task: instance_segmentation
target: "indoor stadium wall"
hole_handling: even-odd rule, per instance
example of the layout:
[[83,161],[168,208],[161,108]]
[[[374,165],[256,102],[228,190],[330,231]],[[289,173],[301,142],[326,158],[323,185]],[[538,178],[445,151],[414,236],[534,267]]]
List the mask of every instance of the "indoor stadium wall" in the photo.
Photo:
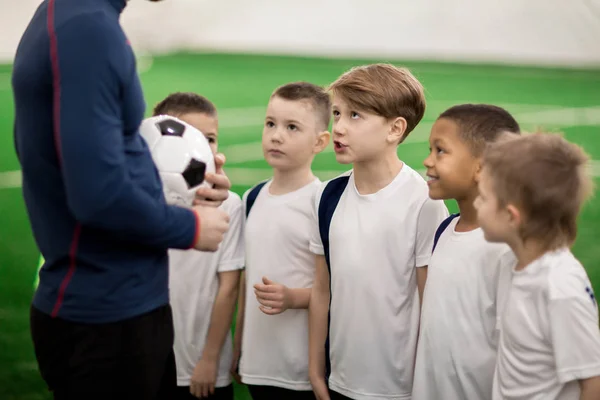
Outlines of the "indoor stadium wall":
[[[368,0],[305,0],[301,2],[269,0],[244,1],[240,0],[169,0],[155,4],[142,0],[131,0],[123,17],[124,28],[139,53],[161,54],[184,50],[191,51],[204,51],[378,58],[541,65],[600,66],[600,0]],[[0,13],[0,21],[3,33],[0,37],[0,62],[11,62],[20,36],[40,0],[0,0],[1,9],[11,11]]]

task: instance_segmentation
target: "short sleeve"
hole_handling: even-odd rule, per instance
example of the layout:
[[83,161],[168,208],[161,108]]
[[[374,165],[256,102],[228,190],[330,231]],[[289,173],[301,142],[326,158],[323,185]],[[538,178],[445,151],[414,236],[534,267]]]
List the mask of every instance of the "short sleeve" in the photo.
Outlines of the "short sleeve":
[[310,252],[316,255],[324,255],[324,249],[319,230],[318,210],[321,197],[323,192],[324,184],[321,185],[315,196],[314,204],[311,210],[311,230],[310,235],[309,248]]
[[450,215],[447,208],[442,200],[433,200],[427,197],[419,212],[417,224],[416,243],[415,249],[416,263],[417,267],[427,266],[429,263],[433,247],[435,233],[441,222]]
[[243,204],[239,197],[234,193],[230,193],[230,196],[236,196],[229,200],[236,203],[229,212],[230,221],[229,228],[224,237],[219,249],[221,253],[218,266],[218,272],[222,272],[243,269],[245,264],[244,222],[244,209]]
[[564,384],[571,381],[600,376],[600,332],[598,314],[598,304],[594,298],[590,283],[578,276],[569,275],[560,277],[560,282],[556,281],[551,289],[549,303],[550,335],[555,357],[556,370],[559,381]]

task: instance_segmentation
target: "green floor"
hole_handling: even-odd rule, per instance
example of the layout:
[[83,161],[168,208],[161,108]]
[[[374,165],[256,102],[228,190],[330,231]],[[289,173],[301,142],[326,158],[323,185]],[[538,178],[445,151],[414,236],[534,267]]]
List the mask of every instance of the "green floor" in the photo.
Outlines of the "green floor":
[[[569,139],[584,146],[592,158],[600,160],[600,132],[600,71],[583,71],[426,63],[405,63],[421,80],[427,90],[428,108],[423,122],[399,150],[401,157],[411,166],[420,169],[428,147],[425,142],[430,124],[441,111],[450,106],[462,102],[486,102],[504,106],[515,115],[524,128],[532,129],[538,126],[562,130]],[[348,68],[364,61],[230,55],[178,55],[142,61],[146,69],[141,75],[149,108],[172,91],[196,91],[212,99],[221,111],[221,148],[228,156],[228,166],[235,190],[241,193],[253,182],[268,174],[265,163],[260,160],[260,140],[263,109],[272,90],[278,85],[295,80],[308,80],[318,84],[327,84]],[[5,177],[1,172],[19,169],[13,148],[12,126],[13,108],[10,87],[10,66],[0,66],[0,196],[0,399],[49,399],[37,372],[28,332],[28,311],[38,254],[32,238],[20,191],[16,188],[2,188]],[[574,251],[587,268],[596,290],[600,290],[600,247],[596,243],[600,218],[600,200],[595,200],[586,207],[581,218],[580,233]],[[330,151],[317,157],[314,168],[324,179],[341,170]],[[246,398],[240,388],[238,399]]]

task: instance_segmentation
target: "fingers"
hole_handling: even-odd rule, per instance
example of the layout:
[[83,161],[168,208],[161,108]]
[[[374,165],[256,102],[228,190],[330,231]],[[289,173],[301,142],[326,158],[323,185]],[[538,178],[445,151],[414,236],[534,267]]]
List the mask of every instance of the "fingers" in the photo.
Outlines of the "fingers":
[[206,205],[216,207],[220,206],[229,196],[229,189],[231,185],[227,177],[223,175],[219,175],[220,179],[221,178],[225,177],[227,185],[225,186],[217,186],[216,183],[214,187],[201,186],[196,192],[193,202],[194,205]]
[[279,300],[266,300],[258,298],[257,299],[258,301],[262,306],[272,308],[282,308],[283,306],[283,302]]
[[192,382],[190,385],[190,392],[194,397],[199,398],[206,398],[215,393],[215,387],[214,383],[210,383],[204,382],[205,383],[197,382]]
[[222,173],[223,170],[222,169],[226,161],[226,158],[224,154],[222,153],[217,153],[215,156],[214,160],[217,173]]
[[255,290],[255,295],[260,302],[260,300],[267,301],[279,301],[279,302],[283,301],[283,296],[281,293],[273,292],[261,291]]
[[228,190],[231,186],[231,182],[227,176],[223,173],[206,173],[205,177],[205,181],[209,183],[214,185],[215,188],[220,189]]
[[276,283],[270,280],[266,277],[263,277],[262,280],[265,285],[272,285]]
[[201,392],[200,385],[194,382],[191,382],[190,387],[190,392],[192,395],[193,396],[197,398],[200,398]]
[[259,308],[264,314],[270,315],[274,315],[279,314],[283,312],[283,309],[281,308],[271,307],[273,308],[268,308],[264,306],[260,305]]
[[270,285],[256,284],[253,286],[256,292],[257,291],[264,293],[276,293],[281,292],[281,287],[274,285]]

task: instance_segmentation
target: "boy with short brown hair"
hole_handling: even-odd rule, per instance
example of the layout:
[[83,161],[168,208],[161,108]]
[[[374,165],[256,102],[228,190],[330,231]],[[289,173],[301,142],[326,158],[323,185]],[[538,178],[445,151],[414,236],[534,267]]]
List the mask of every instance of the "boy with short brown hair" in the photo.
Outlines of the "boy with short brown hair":
[[588,158],[581,148],[568,142],[559,135],[537,133],[502,141],[492,146],[485,155],[479,188],[480,194],[475,203],[480,224],[488,241],[506,243],[513,249],[518,261],[512,273],[512,281],[500,323],[500,340],[493,389],[493,400],[508,399],[580,400],[597,399],[600,392],[600,333],[598,323],[598,307],[591,284],[584,268],[569,250],[577,235],[577,219],[582,206],[592,193],[592,182],[586,170]]
[[235,336],[233,372],[237,375],[238,359],[240,380],[246,384],[254,400],[286,399],[293,400],[314,400],[308,374],[308,303],[315,272],[315,260],[309,249],[312,210],[315,195],[320,183],[311,170],[312,161],[329,143],[330,98],[327,92],[317,85],[306,82],[293,82],[279,87],[272,93],[267,107],[262,137],[264,158],[273,170],[273,178],[248,190],[243,196],[245,215],[246,268],[242,278]]
[[[177,371],[177,392],[172,400],[203,398],[207,400],[233,400],[233,386],[229,372],[233,350],[231,330],[241,271],[244,267],[243,206],[239,195],[230,191],[228,199],[219,207],[230,216],[230,228],[218,250],[212,253],[193,250],[169,250],[169,274],[170,302],[172,307],[175,332],[174,347]],[[219,133],[217,111],[213,103],[205,97],[191,92],[177,92],[170,94],[155,106],[153,115],[170,115],[187,123],[202,132],[208,141],[213,153],[217,154]],[[167,191],[166,196],[169,203],[182,201]]]
[[364,400],[385,398],[390,400],[410,399],[419,320],[419,299],[426,277],[424,268],[429,262],[435,230],[448,213],[443,202],[429,199],[427,185],[421,176],[398,158],[397,148],[422,119],[425,109],[424,91],[418,80],[406,69],[387,64],[375,64],[353,68],[329,86],[333,96],[333,139],[337,162],[352,165],[352,170],[322,185],[317,193],[313,216],[313,233],[310,243],[311,251],[317,255],[317,269],[310,301],[310,372],[313,389],[318,399],[350,398]]

